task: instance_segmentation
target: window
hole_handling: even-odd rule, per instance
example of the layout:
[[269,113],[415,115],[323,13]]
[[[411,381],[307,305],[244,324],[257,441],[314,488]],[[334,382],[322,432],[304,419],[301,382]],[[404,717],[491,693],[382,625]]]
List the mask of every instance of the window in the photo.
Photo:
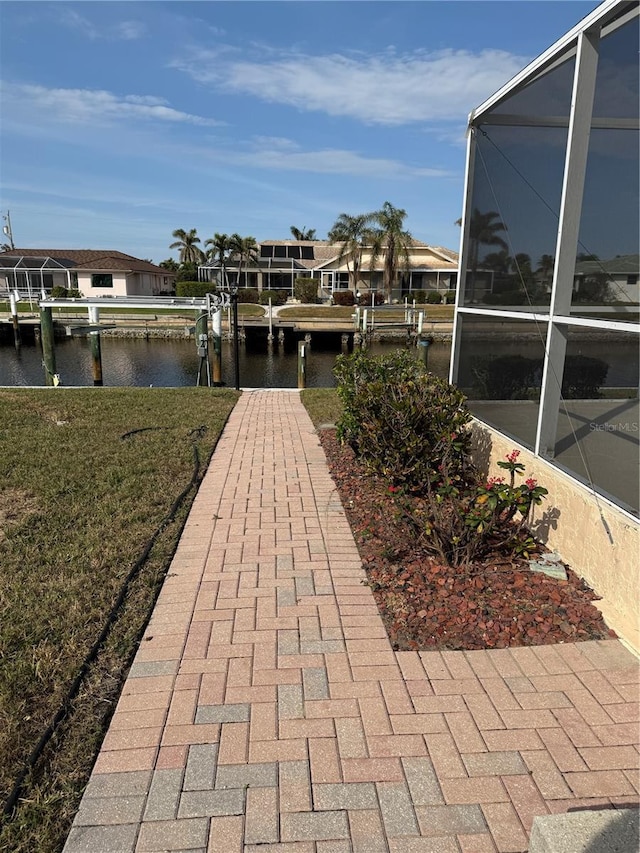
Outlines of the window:
[[286,256],[286,248],[288,247],[281,245],[283,246],[274,246],[274,257],[277,258],[285,258]]
[[91,286],[95,288],[113,288],[113,275],[109,273],[97,273],[91,275]]
[[262,245],[260,251],[260,256],[264,258],[269,258],[273,257],[273,246],[269,245]]
[[301,255],[302,259],[310,260],[314,260],[314,246],[301,246]]

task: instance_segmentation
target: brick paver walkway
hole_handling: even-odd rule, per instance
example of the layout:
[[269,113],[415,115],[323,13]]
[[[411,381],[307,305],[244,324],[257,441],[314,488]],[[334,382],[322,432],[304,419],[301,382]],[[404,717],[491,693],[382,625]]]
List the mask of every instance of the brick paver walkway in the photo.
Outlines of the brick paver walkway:
[[65,853],[192,851],[212,853],[257,853],[266,849],[291,853],[471,853],[525,851],[533,817],[547,813],[638,802],[638,661],[617,641],[473,652],[393,652],[362,571],[359,557],[317,438],[296,391],[245,392],[231,416],[192,509],[169,574],[124,689],[65,848]]

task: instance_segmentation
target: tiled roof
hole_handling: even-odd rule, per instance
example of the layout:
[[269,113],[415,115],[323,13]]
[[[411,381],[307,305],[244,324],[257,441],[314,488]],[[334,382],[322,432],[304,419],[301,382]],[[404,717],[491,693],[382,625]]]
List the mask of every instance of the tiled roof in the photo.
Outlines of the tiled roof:
[[17,248],[1,253],[2,258],[16,257],[16,260],[24,256],[31,258],[44,258],[49,257],[62,263],[69,268],[102,271],[121,271],[144,272],[166,275],[176,275],[170,271],[144,260],[113,250],[67,249],[48,249]]

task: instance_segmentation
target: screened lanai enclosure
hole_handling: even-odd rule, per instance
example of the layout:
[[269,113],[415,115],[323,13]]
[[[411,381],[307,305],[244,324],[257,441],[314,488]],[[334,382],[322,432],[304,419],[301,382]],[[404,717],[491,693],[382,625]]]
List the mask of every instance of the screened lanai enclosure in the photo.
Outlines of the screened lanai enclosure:
[[626,512],[638,515],[639,445],[638,387],[639,279],[639,132],[638,3],[606,2],[471,114],[469,122],[467,172],[460,271],[451,377],[466,393],[475,416],[559,467]]

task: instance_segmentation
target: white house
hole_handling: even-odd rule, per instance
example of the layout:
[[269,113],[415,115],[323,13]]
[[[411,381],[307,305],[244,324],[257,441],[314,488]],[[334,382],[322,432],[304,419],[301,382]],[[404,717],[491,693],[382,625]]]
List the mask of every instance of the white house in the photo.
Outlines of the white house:
[[109,296],[154,296],[173,293],[175,285],[175,274],[147,261],[113,250],[37,249],[17,248],[0,253],[0,293],[18,290],[22,297],[39,296],[43,290],[48,294],[55,286],[79,290],[83,297]]
[[[262,290],[286,289],[292,292],[297,277],[310,277],[318,280],[319,296],[327,301],[336,290],[355,289],[349,279],[354,257],[350,254],[340,257],[341,245],[326,241],[266,240],[258,244],[258,263],[249,264],[242,272],[241,285]],[[413,239],[408,266],[400,262],[398,286],[391,295],[398,300],[418,291],[432,291],[447,292],[456,288],[458,268],[456,251],[434,246]],[[364,291],[382,291],[383,285],[384,252],[380,254],[371,269],[371,250],[365,247],[362,253],[357,289]],[[219,264],[215,262],[199,266],[200,279],[204,281],[216,280],[219,272]],[[233,278],[235,261],[231,258],[226,272]]]

